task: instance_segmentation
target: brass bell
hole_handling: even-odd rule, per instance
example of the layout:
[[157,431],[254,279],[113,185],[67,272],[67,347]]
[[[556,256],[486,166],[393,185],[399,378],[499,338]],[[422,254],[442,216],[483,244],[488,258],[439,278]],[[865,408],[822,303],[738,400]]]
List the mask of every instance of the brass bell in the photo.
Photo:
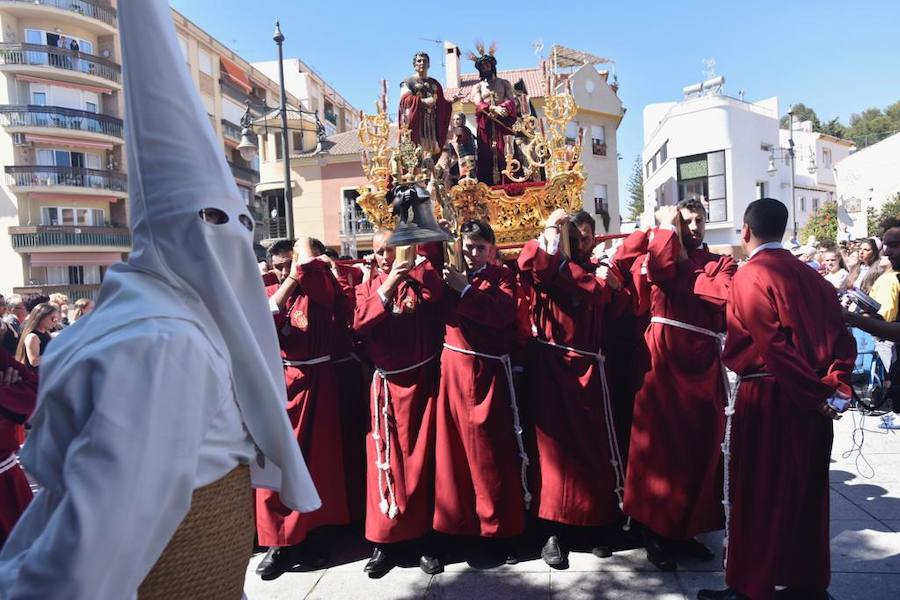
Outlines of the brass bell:
[[439,226],[435,218],[430,194],[420,185],[416,183],[405,183],[397,185],[386,194],[385,199],[390,205],[395,218],[395,229],[387,245],[393,247],[447,241],[452,238]]

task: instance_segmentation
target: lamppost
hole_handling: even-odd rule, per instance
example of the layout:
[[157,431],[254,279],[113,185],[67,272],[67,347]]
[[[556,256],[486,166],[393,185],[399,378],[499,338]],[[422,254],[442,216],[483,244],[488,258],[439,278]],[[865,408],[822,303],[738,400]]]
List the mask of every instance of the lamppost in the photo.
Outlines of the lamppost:
[[[799,226],[796,205],[795,191],[796,187],[795,180],[796,175],[795,162],[796,157],[795,146],[793,136],[793,109],[786,114],[789,118],[789,139],[787,148],[780,147],[771,151],[770,154],[767,172],[770,177],[774,176],[778,170],[775,162],[776,158],[783,158],[786,156],[790,158],[790,189],[792,222],[792,237],[791,242],[795,245],[799,244]],[[817,168],[814,153],[811,153],[810,163],[807,169],[810,175],[816,174]]]
[[[317,112],[288,108],[284,74],[283,44],[285,37],[280,28],[280,22],[276,21],[275,31],[273,37],[278,49],[279,82],[280,90],[280,103],[278,109],[280,115],[283,163],[284,209],[286,235],[289,239],[293,239],[294,235],[292,206],[293,200],[291,174],[291,158],[289,138],[288,112],[314,116],[318,143],[316,151],[321,164],[327,152],[322,150],[321,143],[324,136],[324,128],[319,120]],[[252,138],[254,121],[250,108],[250,101],[247,100],[247,109],[241,120],[242,136],[238,149],[241,155],[245,160],[250,161],[257,155],[258,147]],[[271,108],[262,103],[261,106],[264,113],[265,127],[268,127],[268,115]],[[303,129],[301,120],[300,131],[308,131]]]

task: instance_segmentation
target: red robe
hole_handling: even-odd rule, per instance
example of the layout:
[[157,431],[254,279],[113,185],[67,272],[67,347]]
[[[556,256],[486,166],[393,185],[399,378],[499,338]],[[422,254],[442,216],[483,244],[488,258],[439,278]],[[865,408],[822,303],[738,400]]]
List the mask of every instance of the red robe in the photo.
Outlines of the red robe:
[[498,179],[494,179],[494,156],[496,156],[498,173],[502,173],[505,167],[505,135],[513,135],[512,127],[517,117],[515,101],[507,100],[498,104],[508,111],[508,115],[503,118],[488,112],[491,103],[482,102],[477,105],[475,113],[478,142],[477,149],[477,176],[479,181],[491,185],[499,185],[507,179],[502,176]]
[[[401,96],[399,103],[398,116],[398,123],[406,123],[410,128],[410,138],[413,143],[420,144],[423,121],[426,115],[426,106],[422,103],[423,97],[413,93],[408,93]],[[445,98],[442,86],[436,79],[428,77],[428,82],[434,90],[435,103],[432,107],[435,123],[435,138],[439,148],[443,149],[447,139],[452,109],[452,104]]]
[[[727,400],[721,365],[719,339],[670,325],[651,323],[645,334],[651,365],[635,398],[625,491],[624,512],[662,536],[673,539],[688,539],[699,533],[720,529],[725,525],[722,503],[722,465],[721,446]],[[650,290],[650,316],[671,319],[716,332],[724,331],[724,307],[737,266],[730,257],[713,254],[703,247],[690,252],[687,260],[679,262],[680,242],[674,230],[657,229],[652,233],[647,256],[636,261],[640,266],[635,287]]]
[[[21,381],[11,386],[0,386],[0,464],[9,461],[19,450],[18,430],[21,423],[27,420],[35,408],[37,397],[37,377],[34,372],[17,361],[6,350],[0,349],[0,374],[10,367],[19,371]],[[21,514],[25,511],[32,498],[32,494],[29,484],[21,467],[16,464],[11,466],[0,474],[0,547],[2,547]]]
[[355,301],[355,288],[362,280],[362,272],[353,266],[336,264],[337,280],[342,293],[336,300],[336,316],[339,322],[333,354],[333,362],[339,386],[344,462],[348,506],[352,522],[361,522],[365,515],[365,496],[366,484],[365,461],[365,439],[369,429],[368,393],[371,373],[362,360],[361,351],[357,346],[352,330]]
[[[490,537],[508,537],[520,534],[524,528],[525,508],[520,459],[510,392],[510,381],[503,363],[495,359],[469,355],[445,348],[442,355],[440,389],[437,406],[436,487],[440,492],[435,499],[434,530],[449,534]],[[509,355],[515,343],[516,295],[516,279],[512,271],[502,266],[486,265],[484,269],[470,277],[470,287],[462,297],[456,292],[448,292],[445,298],[445,343],[454,347],[495,356]]]
[[836,390],[849,395],[849,382],[856,355],[855,340],[844,325],[834,288],[813,270],[784,250],[763,250],[742,267],[735,277],[728,312],[728,335],[723,361],[740,376],[769,372],[772,377],[745,380],[739,388],[730,441],[730,494],[731,508],[726,577],[727,584],[755,600],[772,600],[774,585],[824,590],[830,582],[829,536],[829,466],[833,433],[831,421],[816,410]]
[[[367,497],[365,537],[374,543],[394,543],[418,538],[431,531],[434,507],[435,400],[437,395],[440,340],[439,302],[443,296],[445,283],[427,260],[409,271],[409,280],[401,283],[392,302],[386,308],[377,292],[388,275],[375,269],[370,279],[356,287],[354,330],[360,336],[366,353],[376,367],[387,371],[402,370],[432,358],[432,360],[415,369],[386,377],[389,394],[389,431],[385,433],[382,414],[378,414],[380,443],[390,443],[390,475],[398,514],[393,519],[381,511],[382,494],[388,499],[391,490],[384,479],[380,482],[376,464],[379,454],[372,434],[366,438]],[[372,385],[370,407],[384,404],[384,381],[378,376]]]
[[[312,478],[322,502],[321,509],[303,514],[291,511],[281,503],[277,492],[261,489],[256,491],[257,528],[260,546],[287,546],[303,542],[309,532],[321,526],[346,524],[350,521],[345,483],[339,388],[332,362],[298,367],[285,366],[285,375],[288,400],[287,411]],[[275,316],[282,356],[285,360],[306,361],[333,354],[340,325],[334,307],[341,290],[324,261],[314,260],[299,267],[296,276],[299,282],[292,296],[286,301],[285,310]],[[271,297],[279,286],[270,286],[267,290]]]
[[[533,342],[531,360],[526,372],[530,393],[527,399],[528,413],[535,429],[536,454],[531,454],[532,471],[531,487],[535,492],[533,508],[539,518],[572,525],[597,526],[612,523],[619,518],[616,472],[612,466],[608,424],[598,361],[592,357]],[[523,248],[517,262],[526,288],[533,288],[532,320],[537,335],[542,339],[582,351],[596,353],[600,351],[604,310],[611,300],[611,290],[592,273],[569,261],[562,265],[559,253],[552,255],[540,249],[537,241],[530,241]]]

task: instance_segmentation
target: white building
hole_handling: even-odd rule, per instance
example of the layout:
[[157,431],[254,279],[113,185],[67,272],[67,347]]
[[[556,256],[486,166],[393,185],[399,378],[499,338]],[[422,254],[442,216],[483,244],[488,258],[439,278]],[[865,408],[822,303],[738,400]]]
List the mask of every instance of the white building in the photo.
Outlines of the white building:
[[794,184],[792,189],[788,148],[791,131],[779,129],[779,109],[777,96],[756,103],[730,97],[722,92],[724,77],[684,88],[684,97],[681,101],[648,105],[644,110],[644,178],[645,212],[650,217],[659,206],[674,204],[683,199],[698,198],[706,204],[708,212],[707,242],[725,252],[740,247],[740,232],[743,214],[750,201],[762,197],[771,197],[783,201],[791,213],[786,237],[792,237],[794,227],[802,228],[811,214],[825,202],[835,198],[834,164],[848,155],[852,146],[850,142],[811,131],[810,123],[793,123],[793,138],[795,151]]
[[900,193],[900,132],[877,143],[860,150],[838,162],[834,168],[839,208],[839,217],[842,224],[847,224],[853,236],[859,238],[877,234],[877,232],[867,231],[867,215],[869,208],[878,214],[886,202]]

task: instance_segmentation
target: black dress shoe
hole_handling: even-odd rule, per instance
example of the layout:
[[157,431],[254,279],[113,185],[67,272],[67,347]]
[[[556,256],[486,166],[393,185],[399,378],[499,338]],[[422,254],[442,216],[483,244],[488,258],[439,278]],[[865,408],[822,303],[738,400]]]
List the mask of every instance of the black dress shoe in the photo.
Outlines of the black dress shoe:
[[607,545],[597,545],[591,549],[592,554],[593,554],[599,558],[607,558],[611,557],[613,553],[611,547]]
[[368,574],[369,577],[374,579],[381,578],[393,568],[394,563],[390,556],[381,549],[377,547],[372,556],[366,564],[363,571]]
[[709,590],[707,589],[698,591],[697,600],[748,600],[750,598],[730,588],[723,590]]
[[676,544],[677,550],[686,554],[696,559],[703,561],[712,561],[715,557],[715,553],[707,546],[695,538],[692,538],[687,540],[679,541]]
[[428,575],[435,575],[443,572],[444,568],[440,559],[434,556],[423,554],[420,558],[419,565],[421,570]]
[[294,566],[294,555],[292,547],[270,547],[262,560],[257,567],[255,572],[264,580],[271,580],[275,579]]
[[665,546],[660,538],[655,536],[648,536],[645,540],[646,556],[649,562],[655,566],[660,570],[666,572],[677,571],[677,564],[673,556]]
[[554,535],[548,538],[541,551],[541,557],[548,566],[555,568],[563,566],[565,559],[563,552],[560,546],[558,537]]

